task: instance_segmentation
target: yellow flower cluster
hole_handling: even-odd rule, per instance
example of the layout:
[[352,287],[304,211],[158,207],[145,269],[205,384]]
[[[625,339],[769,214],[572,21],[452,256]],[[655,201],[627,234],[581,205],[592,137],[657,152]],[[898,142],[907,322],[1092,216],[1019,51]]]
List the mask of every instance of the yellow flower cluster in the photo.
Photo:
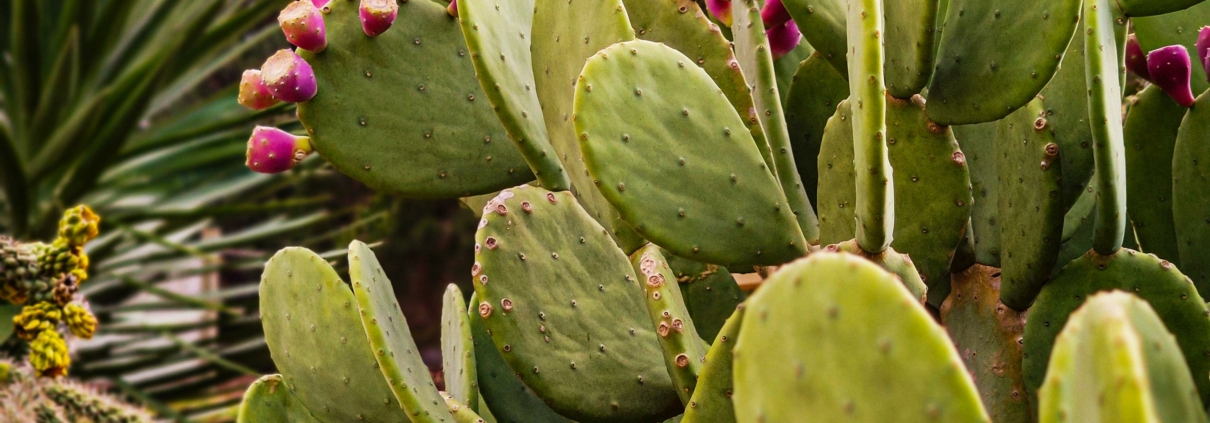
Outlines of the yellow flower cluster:
[[57,377],[66,375],[70,362],[66,343],[56,330],[47,330],[39,333],[36,339],[31,342],[29,359],[39,376]]
[[73,335],[80,338],[87,339],[91,339],[95,333],[97,326],[97,320],[90,312],[80,305],[76,303],[70,303],[63,309],[64,313],[64,320]]
[[94,213],[91,209],[86,206],[81,205],[68,210],[64,214],[59,224],[59,238],[65,241],[70,247],[81,247],[86,243],[99,235],[99,227],[100,217]]
[[46,302],[42,302],[26,306],[22,309],[22,312],[13,318],[15,329],[15,334],[20,338],[27,341],[33,341],[43,332],[54,332],[56,326],[62,319],[63,314],[60,308],[52,303]]

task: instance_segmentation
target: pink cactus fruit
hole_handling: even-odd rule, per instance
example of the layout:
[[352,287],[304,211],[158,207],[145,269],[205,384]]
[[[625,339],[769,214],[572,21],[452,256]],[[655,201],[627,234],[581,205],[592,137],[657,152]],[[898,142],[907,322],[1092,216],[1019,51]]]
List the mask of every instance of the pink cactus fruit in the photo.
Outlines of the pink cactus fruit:
[[387,31],[391,27],[397,16],[398,12],[398,6],[395,0],[361,0],[359,14],[362,23],[362,27],[365,34],[370,37],[376,37]]
[[270,174],[283,172],[291,169],[313,151],[308,137],[296,136],[282,130],[273,127],[257,126],[253,131],[247,145],[246,160],[246,166],[256,172]]
[[299,0],[293,2],[280,12],[278,21],[288,41],[297,47],[316,53],[323,51],[327,47],[326,30],[322,13],[311,1]]
[[263,110],[280,102],[274,98],[269,88],[263,83],[260,70],[252,69],[244,71],[241,80],[237,99],[238,103],[252,110]]
[[1173,45],[1154,50],[1147,55],[1148,70],[1154,83],[1159,86],[1182,107],[1191,107],[1195,100],[1190,86],[1191,64],[1189,55],[1185,47],[1180,45]]
[[303,102],[312,99],[317,91],[316,77],[312,68],[307,62],[291,50],[283,49],[274,54],[262,65],[261,76],[264,83],[270,90],[273,96],[279,100],[289,102]]

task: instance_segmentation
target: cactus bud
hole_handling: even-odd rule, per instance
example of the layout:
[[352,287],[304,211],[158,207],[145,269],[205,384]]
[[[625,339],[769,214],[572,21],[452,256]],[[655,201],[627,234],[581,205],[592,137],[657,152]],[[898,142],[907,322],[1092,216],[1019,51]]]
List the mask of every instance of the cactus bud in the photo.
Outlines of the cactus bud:
[[765,4],[761,11],[761,15],[764,26],[768,29],[782,25],[791,20],[791,16],[783,4],[781,0],[768,0]]
[[798,45],[801,40],[801,34],[796,24],[793,20],[788,20],[784,24],[772,27],[766,30],[773,59],[776,60],[793,50]]
[[256,172],[269,174],[278,173],[291,169],[312,151],[308,137],[296,136],[282,130],[271,127],[257,126],[248,142],[246,155],[247,159],[246,164],[248,168]]
[[458,17],[458,13],[457,0],[452,0],[446,9],[448,14],[453,17]]
[[1203,68],[1208,74],[1208,79],[1210,79],[1210,26],[1205,26],[1200,29],[1198,38],[1196,44],[1197,60],[1202,64]]
[[732,23],[731,6],[731,0],[705,0],[706,4],[709,11],[717,20],[725,26],[730,27]]
[[252,69],[244,71],[239,87],[239,91],[237,99],[238,103],[252,110],[262,110],[272,106],[280,102],[272,94],[271,90],[265,85],[262,79],[260,70]]
[[318,53],[327,47],[326,32],[323,16],[319,9],[310,1],[298,0],[287,6],[278,16],[278,21],[288,41],[299,48]]
[[1125,60],[1128,70],[1145,80],[1151,81],[1147,63],[1147,56],[1143,51],[1139,43],[1135,34],[1130,34],[1127,40],[1125,54]]
[[264,85],[268,87],[276,99],[288,102],[301,102],[309,100],[316,94],[317,88],[315,75],[310,65],[295,53],[287,49],[283,49],[271,56],[262,66],[261,77]]
[[1154,50],[1149,53],[1147,60],[1148,69],[1154,83],[1158,85],[1179,104],[1184,107],[1191,107],[1195,100],[1190,87],[1191,64],[1189,54],[1183,45],[1173,45]]
[[362,27],[365,34],[370,37],[376,37],[389,29],[397,17],[398,11],[398,6],[394,0],[361,0],[359,14],[362,23]]

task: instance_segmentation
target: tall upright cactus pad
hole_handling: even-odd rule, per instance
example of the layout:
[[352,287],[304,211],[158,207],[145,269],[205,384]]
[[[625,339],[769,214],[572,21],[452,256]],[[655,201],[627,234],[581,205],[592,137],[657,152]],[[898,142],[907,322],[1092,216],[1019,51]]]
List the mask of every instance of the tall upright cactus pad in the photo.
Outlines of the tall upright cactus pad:
[[805,40],[830,64],[839,72],[847,77],[848,71],[846,36],[846,5],[844,0],[784,0],[783,3],[800,29]]
[[827,121],[821,141],[817,168],[818,178],[818,195],[817,200],[820,223],[821,242],[825,244],[839,243],[855,237],[856,175],[854,164],[853,143],[852,107],[848,99],[838,104],[833,115]]
[[733,21],[732,31],[738,65],[748,77],[758,119],[764,129],[773,158],[774,174],[808,243],[818,245],[819,241],[817,216],[812,208],[797,170],[780,94],[778,90],[771,46],[761,18],[760,5],[757,0],[731,0]]
[[1000,220],[1001,266],[1002,272],[999,298],[1008,306],[1021,311],[1027,309],[1054,269],[1059,251],[1065,212],[1062,194],[1064,152],[1054,140],[1041,100],[1035,100],[997,122],[997,147],[1001,154],[997,159],[998,215]]
[[309,133],[313,147],[339,170],[377,190],[419,197],[452,197],[487,193],[534,179],[519,151],[510,143],[478,84],[460,29],[440,5],[430,2],[403,2],[394,28],[374,38],[367,37],[362,30],[356,1],[329,1],[324,7],[328,46],[322,53],[298,52],[315,70],[319,94],[298,106],[298,115]]
[[941,124],[972,124],[998,120],[1031,101],[1047,84],[1055,73],[1080,19],[1082,0],[950,0],[940,38],[933,78],[928,88],[929,100],[928,116]]
[[1040,94],[1040,99],[1046,112],[1047,129],[1052,135],[1062,157],[1062,206],[1065,210],[1071,207],[1087,186],[1094,170],[1091,127],[1089,117],[1087,86],[1085,73],[1084,54],[1085,39],[1078,30],[1077,35],[1072,38],[1058,70],[1052,80]]
[[[1157,85],[1150,85],[1139,93],[1134,99],[1127,114],[1123,131],[1125,160],[1127,176],[1127,209],[1142,251],[1154,254],[1179,266],[1185,271],[1189,272],[1179,260],[1178,241],[1173,219],[1173,173],[1174,151],[1178,133],[1187,110],[1171,99]],[[1191,264],[1195,269],[1198,264]]]
[[798,170],[812,205],[818,210],[817,191],[819,184],[819,172],[817,168],[825,128],[829,118],[834,115],[840,102],[849,97],[848,84],[844,76],[829,65],[820,53],[817,51],[800,64],[793,77],[786,100],[786,120],[790,133],[790,139]]
[[534,0],[511,1],[502,3],[485,0],[463,0],[457,4],[458,19],[481,87],[508,135],[528,164],[541,185],[552,190],[566,190],[570,188],[570,180],[551,144],[545,124],[543,111],[534,88],[535,80],[530,50]]
[[755,117],[756,109],[745,76],[739,66],[729,40],[723,35],[720,27],[708,20],[696,2],[688,0],[649,1],[645,0],[629,0],[624,2],[637,38],[667,45],[693,59],[714,81],[743,119],[767,165],[774,167],[768,143],[759,119]]
[[886,84],[888,94],[899,99],[907,99],[919,93],[928,83],[933,71],[934,39],[939,5],[938,0],[896,0],[884,2],[886,56],[885,60]]
[[[1168,262],[1155,257],[1123,248],[1113,255],[1101,256],[1092,251],[1063,267],[1042,290],[1031,309],[1025,330],[1024,343],[1025,353],[1023,363],[1027,388],[1034,393],[1042,385],[1056,337],[1074,311],[1089,297],[1100,291],[1121,290],[1132,293],[1150,304],[1169,331],[1179,335],[1177,340],[1191,374],[1210,375],[1210,312],[1190,281]],[[1210,400],[1210,378],[1194,378],[1202,401]]]
[[700,261],[723,264],[781,264],[806,254],[807,244],[789,204],[758,152],[742,121],[705,72],[684,55],[664,45],[638,40],[612,45],[588,60],[576,88],[575,124],[586,163],[601,192],[637,232],[675,254]]
[[[271,355],[287,386],[320,421],[352,421],[385,422],[403,421],[415,416],[420,421],[434,421],[449,417],[444,407],[426,408],[428,415],[412,416],[413,410],[404,410],[383,375],[376,351],[359,316],[359,300],[326,261],[311,251],[301,248],[287,248],[278,252],[267,262],[260,287],[260,303],[261,317]],[[408,393],[418,396],[421,389],[429,396],[437,396],[437,390],[430,385],[426,368],[422,367],[415,380],[408,379]],[[403,359],[403,354],[416,355],[417,351],[394,351],[398,357],[386,356],[384,360]],[[410,337],[408,331],[394,333],[393,338]]]
[[1086,84],[1088,91],[1089,116],[1092,132],[1094,161],[1096,169],[1097,194],[1093,235],[1093,250],[1102,255],[1111,255],[1122,246],[1126,225],[1126,207],[1125,158],[1123,152],[1122,110],[1119,77],[1120,60],[1116,53],[1116,38],[1109,0],[1089,0],[1084,5],[1085,62]]
[[[1148,52],[1163,47],[1177,44],[1182,45],[1190,52],[1197,52],[1196,45],[1199,28],[1210,24],[1210,2],[1203,1],[1197,4],[1182,10],[1161,15],[1135,18],[1131,19],[1131,23],[1143,51]],[[1210,88],[1205,68],[1194,63],[1190,82],[1194,95],[1198,95]],[[1160,1],[1144,2],[1136,0],[1132,2],[1162,4],[1168,1]]]
[[955,126],[951,127],[968,163],[970,175],[973,199],[971,214],[971,234],[976,260],[979,264],[1000,268],[1001,263],[998,201],[997,165],[999,150],[995,137],[997,122]]
[[443,295],[441,334],[443,372],[445,384],[445,392],[459,401],[467,405],[475,411],[479,413],[479,392],[476,360],[473,337],[465,299],[460,289],[454,284],[449,284]]
[[699,336],[693,320],[690,316],[676,281],[676,276],[661,252],[660,248],[652,244],[648,244],[631,255],[630,260],[637,276],[644,282],[645,300],[652,326],[656,328],[663,351],[666,366],[682,402],[687,405],[697,383],[698,377],[706,352],[707,344]]
[[267,375],[260,378],[247,389],[238,410],[236,422],[243,423],[320,423],[285,384],[281,375]]
[[349,275],[359,310],[359,315],[380,370],[402,408],[409,414],[414,422],[437,422],[448,417],[447,410],[439,405],[441,398],[428,373],[415,342],[410,335],[410,329],[396,299],[390,282],[374,254],[367,245],[359,241],[352,241],[349,246]]
[[674,256],[665,252],[664,255],[678,283],[681,294],[699,336],[707,342],[713,340],[726,321],[746,297],[727,267],[698,262]]
[[546,127],[551,143],[573,182],[572,191],[586,211],[611,233],[622,249],[628,253],[642,246],[646,242],[626,224],[595,187],[595,182],[586,169],[572,118],[574,94],[579,77],[587,59],[602,49],[615,43],[634,39],[634,33],[621,0],[605,0],[586,2],[536,1],[532,25],[533,31],[530,49],[532,54],[535,88],[543,110]]
[[[499,351],[525,384],[561,414],[582,422],[652,420],[671,417],[683,409],[664,365],[661,349],[641,296],[643,292],[627,258],[599,224],[594,221],[569,192],[552,192],[534,187],[524,186],[503,191],[488,204],[476,236],[477,248],[474,285],[481,301],[476,307]],[[594,388],[580,391],[567,389],[568,384]]]
[[744,316],[744,311],[742,307],[736,309],[723,326],[714,340],[705,357],[698,381],[698,386],[686,407],[682,423],[732,423],[736,422],[734,407],[732,402],[733,384],[733,352]]
[[[486,407],[499,423],[570,423],[571,421],[555,412],[540,398],[518,378],[496,348],[477,310],[478,298],[477,293],[472,293],[470,300],[471,307],[468,314],[473,336],[478,380],[482,400]],[[484,406],[481,406],[479,412],[484,413]]]
[[477,413],[474,409],[455,397],[447,393],[442,393],[444,402],[449,412],[453,417],[453,423],[484,423],[487,421]]
[[894,185],[892,181],[892,169],[889,163],[886,136],[886,89],[884,80],[883,3],[877,0],[858,0],[847,6],[847,39],[850,65],[848,75],[851,97],[854,153],[854,160],[857,194],[855,203],[856,237],[859,247],[870,253],[879,253],[891,244],[895,218]]
[[1172,213],[1181,268],[1196,284],[1200,293],[1210,295],[1210,263],[1204,256],[1210,249],[1210,226],[1206,223],[1210,216],[1210,162],[1205,158],[1210,157],[1210,145],[1206,142],[1210,134],[1210,94],[1203,93],[1185,115],[1178,132],[1172,160],[1172,188],[1173,192]]
[[738,422],[776,422],[800,420],[805,415],[821,421],[895,422],[989,422],[971,379],[944,330],[891,274],[856,256],[847,254],[817,253],[779,269],[748,302],[735,351],[733,399]]
[[1162,321],[1147,303],[1124,292],[1096,294],[1073,313],[1057,339],[1046,378],[1039,394],[1040,407],[1039,420],[1044,423],[1077,421],[1120,422],[1207,422],[1206,417],[1191,376],[1173,335],[1166,330]]
[[1095,204],[1095,182],[1086,188],[1064,217],[1062,241],[1057,262],[1064,265],[1082,256],[1092,248],[1092,229],[1095,218],[1094,214]]
[[1035,407],[1026,391],[1021,364],[1023,349],[1020,342],[1025,324],[1026,313],[1016,311],[1000,302],[1001,278],[997,268],[977,264],[952,275],[953,288],[940,309],[940,318],[968,370],[970,370],[983,404],[994,422],[1027,422],[1034,416]]

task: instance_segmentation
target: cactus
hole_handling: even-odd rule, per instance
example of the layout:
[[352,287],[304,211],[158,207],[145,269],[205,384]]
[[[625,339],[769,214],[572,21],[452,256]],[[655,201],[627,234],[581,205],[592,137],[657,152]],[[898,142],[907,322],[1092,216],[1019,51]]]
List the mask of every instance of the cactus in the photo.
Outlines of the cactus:
[[119,398],[100,391],[94,387],[70,380],[41,378],[34,375],[35,370],[0,358],[0,421],[11,422],[81,422],[104,423],[140,423],[153,421],[149,411],[126,402]]
[[[818,190],[810,187],[818,187],[820,173],[817,167],[824,131],[829,118],[835,114],[838,106],[849,95],[846,77],[829,65],[820,53],[816,51],[798,67],[794,74],[787,96],[786,107],[786,119],[790,134],[796,164],[811,203],[819,211],[821,207],[818,201]],[[823,224],[820,216],[821,232]]]
[[1190,374],[1175,340],[1156,313],[1147,303],[1124,291],[1096,294],[1073,313],[1058,337],[1045,381],[1040,391],[1040,421],[1044,423],[1070,421],[1132,422],[1203,422],[1207,421]]
[[683,404],[688,405],[697,383],[702,364],[706,354],[706,344],[700,337],[687,309],[674,273],[658,247],[648,244],[631,255],[630,260],[636,274],[643,283],[647,308],[651,323],[655,327],[662,347],[665,365]]
[[662,251],[679,285],[679,289],[697,332],[701,339],[709,342],[714,339],[734,310],[745,299],[746,294],[741,290],[730,271],[726,267],[698,262],[678,257]]
[[1210,207],[1210,199],[1207,195],[1210,179],[1210,174],[1203,159],[1210,147],[1205,141],[1210,134],[1210,126],[1207,121],[1210,117],[1210,95],[1203,93],[1182,120],[1176,137],[1172,162],[1172,216],[1180,265],[1184,273],[1190,277],[1204,297],[1210,295],[1210,262],[1205,261],[1203,253],[1210,245],[1210,236],[1205,223]]
[[[1210,4],[1203,1],[1180,9],[1173,8],[1171,13],[1129,19],[1139,42],[1142,51],[1149,52],[1165,46],[1180,45],[1193,52],[1201,52],[1197,48],[1198,30],[1210,23]],[[1190,85],[1195,96],[1210,88],[1210,81],[1207,77],[1207,70],[1202,66],[1192,66]],[[1160,5],[1170,2],[1143,2],[1135,0],[1131,3],[1153,3]],[[1187,5],[1195,2],[1189,0],[1179,0]],[[1199,57],[1198,63],[1202,63]]]
[[738,307],[726,321],[715,338],[703,361],[698,381],[698,385],[686,408],[682,423],[712,422],[730,423],[735,421],[734,406],[732,402],[733,384],[732,364],[734,347],[743,321],[744,311],[742,307]]
[[442,357],[446,394],[465,404],[474,411],[478,412],[479,400],[479,392],[476,359],[471,326],[465,300],[461,291],[455,284],[449,284],[443,297],[442,320]]
[[242,423],[267,422],[278,423],[299,422],[320,423],[286,385],[281,375],[265,375],[251,385],[244,394],[244,398],[238,411],[237,422]]
[[1174,149],[1185,110],[1172,100],[1156,85],[1151,85],[1141,91],[1132,102],[1124,123],[1123,134],[1125,161],[1127,176],[1127,210],[1142,250],[1154,254],[1180,266],[1177,233],[1174,227],[1173,210],[1174,202],[1173,193]]

